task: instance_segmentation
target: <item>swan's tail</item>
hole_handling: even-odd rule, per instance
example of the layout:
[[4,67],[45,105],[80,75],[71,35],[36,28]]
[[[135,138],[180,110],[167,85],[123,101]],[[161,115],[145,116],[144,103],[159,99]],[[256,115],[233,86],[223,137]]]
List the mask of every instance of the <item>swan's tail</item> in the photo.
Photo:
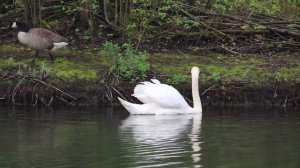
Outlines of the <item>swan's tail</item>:
[[118,99],[123,106],[127,109],[127,107],[131,106],[132,103],[128,102],[127,101],[122,99],[123,98],[118,97]]
[[136,104],[134,104],[122,99],[123,98],[118,97],[118,99],[120,102],[130,114],[133,114],[134,105]]
[[118,98],[120,102],[130,114],[150,114],[147,109],[148,109],[147,106],[148,105],[142,104],[137,104],[131,103],[127,101],[122,99],[123,98],[118,97]]

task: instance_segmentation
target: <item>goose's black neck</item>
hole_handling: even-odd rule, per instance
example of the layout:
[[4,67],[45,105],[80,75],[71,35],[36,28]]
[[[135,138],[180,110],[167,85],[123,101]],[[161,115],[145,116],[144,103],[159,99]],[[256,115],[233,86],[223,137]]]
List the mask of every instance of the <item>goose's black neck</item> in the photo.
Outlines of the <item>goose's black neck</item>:
[[20,22],[16,22],[18,28],[20,32],[25,32],[25,33],[29,32],[30,28],[24,23]]

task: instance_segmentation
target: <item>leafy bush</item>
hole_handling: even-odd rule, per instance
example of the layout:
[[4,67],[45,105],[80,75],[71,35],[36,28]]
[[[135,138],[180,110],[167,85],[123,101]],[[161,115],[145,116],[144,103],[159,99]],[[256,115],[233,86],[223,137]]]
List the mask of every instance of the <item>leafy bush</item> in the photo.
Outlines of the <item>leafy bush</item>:
[[[118,80],[119,80],[121,76],[123,80],[128,80],[131,82],[144,79],[147,75],[147,71],[149,70],[150,66],[150,65],[147,59],[148,59],[148,53],[146,52],[138,52],[134,50],[131,44],[129,44],[125,43],[121,48],[118,44],[114,44],[110,42],[106,42],[104,45],[104,48],[107,53],[112,56],[113,60],[113,64],[111,65],[109,70],[111,75],[112,74]],[[120,50],[124,50],[123,52]]]

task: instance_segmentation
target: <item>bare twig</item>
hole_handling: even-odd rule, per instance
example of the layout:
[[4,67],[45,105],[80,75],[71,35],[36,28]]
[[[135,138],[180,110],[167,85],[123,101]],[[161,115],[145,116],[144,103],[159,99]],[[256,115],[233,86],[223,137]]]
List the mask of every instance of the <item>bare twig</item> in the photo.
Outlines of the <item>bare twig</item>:
[[218,85],[218,83],[212,86],[207,89],[205,89],[205,90],[201,95],[203,96],[205,93],[213,88]]
[[61,97],[56,96],[56,98],[60,99],[61,100],[66,103],[74,106],[76,104],[70,103],[72,102],[69,102],[63,98]]
[[14,89],[13,91],[12,98],[12,102],[15,103],[15,97],[17,90],[20,86],[25,78],[24,76],[17,84]]
[[117,93],[124,99],[126,99],[124,97],[115,87],[111,86],[112,89]]

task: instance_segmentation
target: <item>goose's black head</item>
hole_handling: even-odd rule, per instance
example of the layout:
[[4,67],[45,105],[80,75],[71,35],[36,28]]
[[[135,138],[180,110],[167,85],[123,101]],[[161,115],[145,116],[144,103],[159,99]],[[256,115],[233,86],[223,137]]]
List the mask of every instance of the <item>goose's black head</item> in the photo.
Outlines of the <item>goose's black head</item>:
[[22,22],[15,21],[11,23],[11,27],[13,28],[17,28],[19,31],[24,32],[28,32],[30,29],[26,24]]

